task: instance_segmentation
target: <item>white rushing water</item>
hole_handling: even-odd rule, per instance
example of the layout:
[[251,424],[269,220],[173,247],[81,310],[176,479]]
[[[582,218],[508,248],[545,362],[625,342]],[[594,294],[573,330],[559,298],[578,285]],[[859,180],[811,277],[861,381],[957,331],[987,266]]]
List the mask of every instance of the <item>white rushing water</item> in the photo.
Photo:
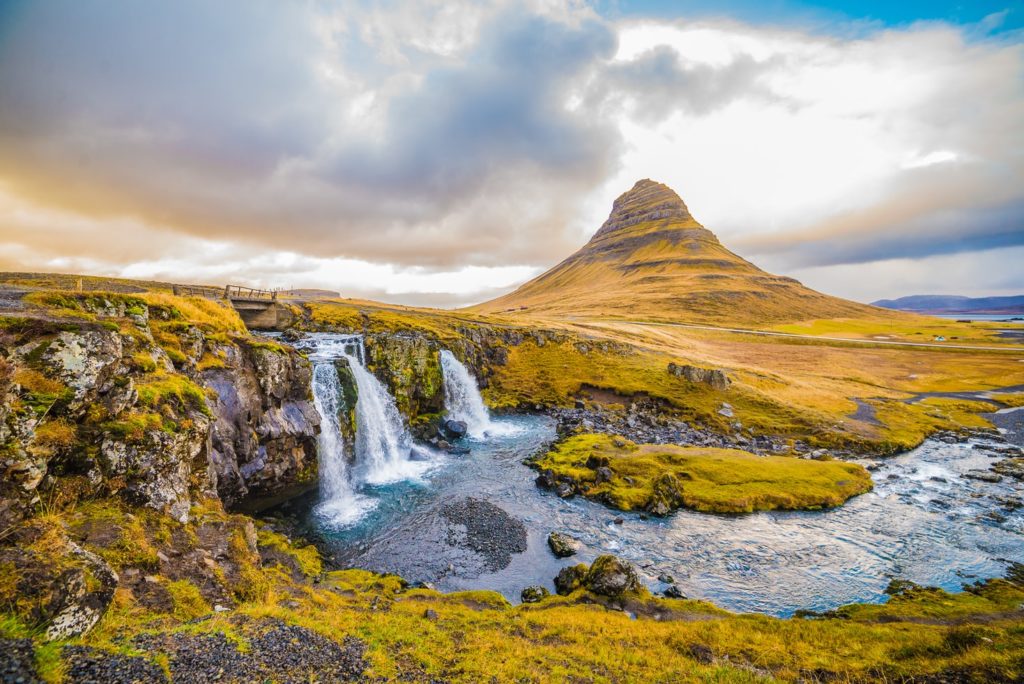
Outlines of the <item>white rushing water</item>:
[[[433,454],[413,444],[392,397],[387,390],[365,367],[365,351],[361,336],[322,334],[315,337],[308,349],[314,365],[313,386],[314,404],[321,418],[321,432],[318,439],[321,501],[317,508],[318,513],[328,525],[342,527],[355,523],[378,504],[378,500],[360,493],[359,484],[380,484],[419,477],[432,465],[427,461]],[[336,365],[341,360],[348,365],[357,384],[355,455],[347,453],[338,414],[350,407],[343,406],[343,394]]]
[[356,412],[357,433],[356,440],[356,460],[364,481],[371,484],[381,484],[418,476],[427,469],[425,460],[431,455],[422,448],[414,445],[393,397],[379,380],[363,366],[355,356],[345,353],[357,385],[358,397]]
[[449,419],[465,422],[467,426],[467,433],[471,438],[480,439],[494,428],[487,408],[482,399],[476,380],[465,366],[449,350],[441,350],[440,356],[445,396],[445,407]]
[[314,404],[321,418],[321,430],[318,440],[318,448],[321,503],[318,510],[333,525],[347,525],[357,520],[375,504],[372,500],[355,492],[349,478],[348,457],[345,451],[338,415],[341,409],[341,387],[333,359],[315,361],[313,377]]

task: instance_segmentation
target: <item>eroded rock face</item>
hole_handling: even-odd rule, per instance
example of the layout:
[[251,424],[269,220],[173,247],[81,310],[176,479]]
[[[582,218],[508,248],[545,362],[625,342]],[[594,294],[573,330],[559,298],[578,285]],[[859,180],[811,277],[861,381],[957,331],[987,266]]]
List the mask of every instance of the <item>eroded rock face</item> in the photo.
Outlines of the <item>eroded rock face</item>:
[[705,384],[717,390],[722,391],[727,390],[731,382],[727,374],[722,369],[710,369],[702,368],[690,365],[678,365],[674,363],[668,363],[668,372],[677,377],[682,377],[689,381],[694,383]]
[[218,494],[228,506],[234,505],[248,498],[270,497],[285,490],[315,481],[317,460],[316,442],[320,421],[310,394],[311,368],[309,362],[294,354],[243,346],[223,355],[227,360],[225,367],[203,372],[202,381],[216,392],[212,407],[215,418],[211,434],[211,464]]
[[[159,307],[153,312],[141,303],[106,302],[98,298],[85,303],[92,314],[117,316],[114,321],[53,322],[42,320],[3,331],[0,338],[0,526],[9,527],[32,513],[42,491],[63,500],[116,495],[133,505],[147,506],[184,521],[197,494],[220,494],[226,504],[237,505],[249,497],[267,497],[315,480],[319,418],[312,403],[310,363],[290,349],[244,337],[210,336]],[[154,334],[149,325],[161,325]]]

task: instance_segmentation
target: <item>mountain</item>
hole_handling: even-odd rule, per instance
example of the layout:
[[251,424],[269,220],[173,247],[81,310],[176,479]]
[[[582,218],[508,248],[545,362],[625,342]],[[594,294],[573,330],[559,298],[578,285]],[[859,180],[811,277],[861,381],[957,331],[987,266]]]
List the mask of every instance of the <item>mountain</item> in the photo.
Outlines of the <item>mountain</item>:
[[805,287],[795,279],[769,274],[725,248],[715,235],[695,220],[681,198],[666,185],[645,179],[615,200],[610,216],[585,246],[553,268],[509,294],[471,308],[482,313],[518,313],[543,316],[593,316],[660,321],[760,325],[823,318],[881,318],[894,316],[876,308],[823,294]]
[[989,314],[1024,315],[1024,295],[976,298],[948,295],[914,295],[893,299],[878,300],[872,305],[889,309],[919,313],[942,314]]

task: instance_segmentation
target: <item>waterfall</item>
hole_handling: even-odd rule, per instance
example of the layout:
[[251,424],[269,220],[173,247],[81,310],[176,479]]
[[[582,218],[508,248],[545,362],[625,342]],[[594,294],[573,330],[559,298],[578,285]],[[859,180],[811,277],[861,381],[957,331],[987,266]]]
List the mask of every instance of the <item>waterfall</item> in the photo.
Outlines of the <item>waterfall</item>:
[[338,416],[341,409],[341,387],[333,359],[321,359],[314,362],[313,379],[313,389],[314,405],[321,419],[321,430],[318,440],[318,451],[321,501],[317,511],[334,525],[343,526],[353,523],[375,505],[374,501],[355,492],[352,487],[348,471],[348,460],[345,450]]
[[465,366],[449,350],[441,350],[440,355],[445,395],[445,407],[450,419],[466,422],[467,434],[473,438],[482,438],[495,427],[492,422],[488,411],[479,391],[476,380]]
[[[356,382],[358,394],[356,410],[357,431],[356,440],[356,458],[366,483],[381,484],[420,475],[427,468],[421,458],[429,456],[424,449],[413,445],[411,436],[405,426],[394,399],[382,383],[350,354],[346,354]],[[418,460],[410,460],[415,455]]]

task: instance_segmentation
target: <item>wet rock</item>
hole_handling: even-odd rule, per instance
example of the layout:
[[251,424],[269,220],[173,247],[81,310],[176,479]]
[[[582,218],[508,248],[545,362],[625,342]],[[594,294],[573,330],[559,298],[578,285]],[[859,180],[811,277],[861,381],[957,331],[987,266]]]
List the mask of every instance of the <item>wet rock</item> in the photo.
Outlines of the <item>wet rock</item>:
[[574,487],[568,483],[562,483],[558,484],[555,491],[557,496],[564,499],[571,498],[574,496],[575,492]]
[[982,470],[971,470],[964,473],[964,477],[969,479],[991,483],[997,483],[1002,480],[1002,476],[996,473]]
[[583,581],[587,576],[589,568],[584,564],[580,564],[573,566],[569,566],[561,569],[554,580],[556,591],[559,595],[568,595],[583,585]]
[[523,603],[537,603],[550,596],[550,592],[543,586],[536,585],[524,588],[521,593],[521,599]]
[[442,422],[442,429],[446,436],[452,439],[459,439],[465,436],[468,428],[467,424],[463,421],[449,419]]
[[686,597],[681,591],[678,587],[672,584],[663,591],[663,595],[668,598],[677,599],[685,599]]
[[635,570],[631,564],[612,555],[602,555],[597,558],[591,566],[583,581],[584,586],[593,593],[610,597],[617,597],[628,592],[635,592],[641,589],[641,584]]
[[442,515],[450,526],[446,541],[452,546],[472,550],[481,557],[485,566],[493,572],[509,566],[513,554],[526,552],[527,546],[527,531],[522,522],[495,505],[483,500],[468,497],[446,505],[441,510]]
[[667,584],[674,584],[674,577],[666,573],[663,573],[658,576],[658,581]]
[[281,339],[287,342],[292,343],[300,341],[304,337],[303,333],[293,328],[288,328],[281,334]]
[[547,539],[548,545],[554,555],[559,558],[563,558],[572,556],[576,554],[579,548],[579,542],[571,536],[556,532],[551,532]]

